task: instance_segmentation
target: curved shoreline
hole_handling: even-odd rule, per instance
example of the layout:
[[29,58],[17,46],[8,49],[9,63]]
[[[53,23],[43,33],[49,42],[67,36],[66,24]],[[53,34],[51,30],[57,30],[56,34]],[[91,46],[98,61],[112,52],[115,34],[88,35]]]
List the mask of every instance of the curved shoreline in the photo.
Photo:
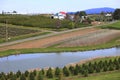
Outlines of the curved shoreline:
[[71,47],[57,48],[52,48],[54,47],[48,48],[36,48],[32,49],[34,48],[30,49],[20,49],[16,50],[18,49],[13,50],[15,49],[0,52],[0,58],[3,57],[12,55],[27,54],[34,53],[32,54],[37,53],[52,53],[56,52],[54,53],[67,52],[75,52],[82,51],[80,52],[87,51],[98,50],[103,49],[107,49],[116,47],[120,47],[120,43],[107,43],[105,44],[98,45],[94,46],[90,46],[78,47]]
[[[68,67],[73,66],[75,67],[78,63],[78,65],[86,64],[86,63],[94,61],[103,59],[107,58],[111,59],[112,58],[119,58],[120,56],[110,56],[106,57],[100,57],[90,58],[86,60],[82,60],[78,62],[72,63],[70,63],[64,66]],[[46,67],[44,68],[38,68],[28,69],[27,71],[31,72],[35,70],[38,71],[43,70],[41,69],[48,70],[50,68],[52,68],[54,70],[56,68],[50,67]]]

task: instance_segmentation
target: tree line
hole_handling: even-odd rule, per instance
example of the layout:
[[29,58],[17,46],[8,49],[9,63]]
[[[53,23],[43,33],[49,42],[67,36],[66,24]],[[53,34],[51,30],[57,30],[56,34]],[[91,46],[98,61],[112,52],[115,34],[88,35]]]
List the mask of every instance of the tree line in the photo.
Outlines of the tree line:
[[48,79],[52,78],[50,79],[55,78],[57,80],[62,80],[63,77],[66,77],[80,75],[86,77],[90,75],[88,74],[97,73],[109,71],[120,70],[120,57],[118,58],[117,58],[113,60],[112,59],[103,61],[102,60],[97,62],[92,62],[94,63],[90,62],[85,64],[80,65],[76,64],[75,66],[71,66],[67,67],[66,66],[62,68],[57,67],[54,69],[50,68],[47,70],[41,69],[43,70],[37,71],[35,70],[31,72],[27,71],[26,71],[23,73],[19,71],[15,73],[11,72],[7,74],[6,74],[3,72],[0,73],[0,80],[41,80]]

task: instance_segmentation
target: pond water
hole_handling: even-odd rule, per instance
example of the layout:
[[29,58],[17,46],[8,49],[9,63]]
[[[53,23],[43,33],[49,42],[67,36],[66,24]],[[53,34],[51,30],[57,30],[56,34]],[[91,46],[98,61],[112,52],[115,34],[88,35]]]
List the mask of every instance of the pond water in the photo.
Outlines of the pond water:
[[19,70],[21,71],[25,71],[31,69],[39,68],[54,67],[63,67],[68,64],[73,63],[74,63],[78,62],[82,60],[86,60],[91,58],[100,57],[115,56],[120,56],[120,48],[111,48],[109,49],[96,50],[92,51],[76,52],[69,52],[53,53],[40,53],[28,54],[14,55],[6,57],[4,57],[0,58],[0,72],[4,72],[6,73],[11,71],[16,72]]

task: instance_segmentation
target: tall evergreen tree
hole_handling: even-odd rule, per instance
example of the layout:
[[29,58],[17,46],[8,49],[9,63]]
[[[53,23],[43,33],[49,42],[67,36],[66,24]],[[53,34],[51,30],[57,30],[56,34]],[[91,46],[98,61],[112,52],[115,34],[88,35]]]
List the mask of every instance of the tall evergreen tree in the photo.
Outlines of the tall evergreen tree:
[[120,20],[120,9],[116,9],[114,13],[113,14],[113,19],[118,20]]

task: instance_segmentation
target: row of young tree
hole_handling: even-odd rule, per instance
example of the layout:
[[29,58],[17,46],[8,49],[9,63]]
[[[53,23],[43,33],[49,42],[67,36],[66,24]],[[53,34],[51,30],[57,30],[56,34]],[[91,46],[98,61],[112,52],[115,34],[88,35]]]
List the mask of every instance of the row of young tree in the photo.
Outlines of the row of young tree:
[[62,80],[63,77],[73,76],[76,75],[80,75],[86,77],[90,74],[95,73],[105,72],[107,71],[120,70],[120,57],[118,58],[113,60],[109,59],[111,60],[100,61],[92,63],[91,62],[84,64],[80,65],[76,64],[76,66],[72,66],[66,67],[66,66],[63,68],[62,69],[58,67],[54,69],[50,68],[47,70],[41,69],[43,70],[37,71],[35,70],[31,72],[27,71],[26,71],[23,73],[19,71],[16,73],[11,72],[7,74],[6,74],[3,72],[0,73],[0,80],[42,80],[52,78],[56,78],[56,80]]

